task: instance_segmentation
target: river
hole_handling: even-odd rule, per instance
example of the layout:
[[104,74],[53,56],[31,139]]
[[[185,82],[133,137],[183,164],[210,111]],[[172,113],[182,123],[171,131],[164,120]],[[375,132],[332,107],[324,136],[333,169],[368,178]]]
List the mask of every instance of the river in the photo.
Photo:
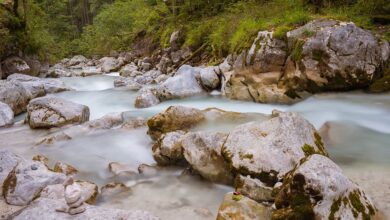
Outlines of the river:
[[[181,105],[202,109],[213,107],[235,112],[252,112],[270,114],[273,109],[299,112],[319,130],[325,141],[331,158],[344,170],[345,174],[361,186],[373,199],[377,206],[390,219],[390,94],[372,95],[361,92],[339,93],[328,93],[313,96],[292,106],[265,104],[228,100],[216,92],[211,95],[179,100],[171,100],[146,109],[138,109],[133,106],[137,93],[112,87],[116,74],[98,76],[62,78],[63,82],[76,90],[59,93],[55,95],[89,106],[91,114],[90,119],[95,119],[112,112],[125,112],[129,116],[141,116],[147,118],[164,110],[171,105]],[[154,164],[151,149],[152,142],[146,134],[146,127],[127,131],[119,129],[107,130],[57,143],[52,146],[35,146],[37,138],[47,134],[48,130],[31,130],[26,124],[0,130],[0,147],[9,149],[16,153],[29,158],[37,154],[42,154],[54,161],[61,161],[71,164],[80,170],[79,178],[92,181],[100,186],[115,180],[107,170],[107,164],[114,161],[125,163],[136,169],[141,163]],[[177,167],[161,170],[158,175],[133,179],[125,184],[133,187],[131,191],[115,198],[98,201],[97,205],[128,209],[141,209],[149,211],[163,219],[215,219],[216,212],[224,194],[233,190],[229,187],[204,182],[194,177],[181,175],[182,170]],[[207,125],[218,130],[225,126]],[[23,120],[24,115],[19,115],[15,120]]]

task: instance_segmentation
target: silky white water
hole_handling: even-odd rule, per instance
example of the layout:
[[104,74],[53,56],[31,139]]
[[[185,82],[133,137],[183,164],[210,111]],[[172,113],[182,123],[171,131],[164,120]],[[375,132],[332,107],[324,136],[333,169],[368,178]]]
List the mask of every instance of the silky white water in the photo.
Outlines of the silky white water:
[[[274,109],[299,112],[315,126],[321,133],[327,145],[331,158],[343,168],[346,174],[364,188],[377,204],[379,208],[389,213],[390,203],[390,94],[373,95],[360,92],[344,93],[333,93],[316,95],[292,106],[264,104],[229,100],[217,95],[208,95],[180,100],[171,100],[146,109],[133,108],[136,92],[113,88],[113,81],[116,76],[110,75],[101,76],[64,78],[63,82],[76,90],[55,94],[59,96],[90,107],[91,119],[95,119],[112,112],[122,112],[127,111],[126,115],[133,116],[141,116],[147,118],[164,110],[171,105],[181,105],[203,109],[213,107],[229,111],[262,113],[269,114]],[[38,153],[47,156],[53,161],[61,161],[71,164],[81,171],[78,177],[95,182],[101,186],[115,180],[107,170],[108,163],[113,162],[126,163],[136,170],[139,164],[154,164],[151,149],[152,142],[146,134],[146,129],[124,130],[119,129],[102,131],[92,134],[57,143],[50,147],[36,146],[36,140],[50,132],[42,130],[33,131],[24,125],[0,130],[0,147],[10,149],[16,153],[30,158]],[[215,219],[217,209],[225,193],[233,189],[204,182],[193,177],[181,176],[179,170],[162,171],[155,177],[150,179],[135,178],[131,192],[108,200],[100,201],[99,205],[121,208],[137,208],[150,211],[163,219]],[[209,123],[209,127],[235,127]]]

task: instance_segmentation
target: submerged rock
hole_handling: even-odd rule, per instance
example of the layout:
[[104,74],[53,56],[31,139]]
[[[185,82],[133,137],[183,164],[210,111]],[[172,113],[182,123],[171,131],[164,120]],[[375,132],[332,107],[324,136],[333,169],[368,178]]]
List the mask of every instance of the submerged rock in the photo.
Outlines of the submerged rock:
[[183,163],[184,160],[182,144],[181,142],[183,137],[186,133],[183,131],[175,131],[173,132],[169,132],[162,135],[153,146],[153,156],[159,165],[170,165],[179,164]]
[[346,177],[338,166],[328,158],[322,155],[314,154],[304,160],[293,170],[287,175],[277,196],[275,202],[276,210],[273,214],[272,219],[300,219],[304,218],[317,219],[371,219],[375,215],[376,210],[372,202],[358,186]]
[[66,175],[73,175],[79,172],[78,171],[75,167],[74,167],[68,164],[62,163],[63,162],[58,162],[54,165],[53,170],[55,172],[62,173]]
[[173,131],[182,130],[186,130],[201,122],[205,120],[205,117],[202,111],[194,108],[185,107],[181,106],[171,106],[165,111],[156,115],[149,119],[147,123],[149,128],[147,133],[156,141],[162,134]]
[[138,172],[134,170],[129,166],[126,164],[124,164],[116,162],[111,162],[110,164],[109,162],[108,168],[111,173],[117,176],[126,177],[128,177],[132,176],[136,174],[138,174]]
[[201,176],[210,181],[219,183],[228,184],[232,184],[233,180],[233,174],[232,174],[228,163],[226,162],[221,154],[221,149],[227,137],[227,134],[220,133],[200,132],[191,132],[182,137],[182,144],[184,152],[184,156],[186,160],[191,166],[194,170],[198,172]]
[[217,220],[224,220],[253,219],[263,220],[271,218],[271,208],[250,199],[244,196],[240,196],[240,199],[238,200],[233,199],[233,193],[227,193],[225,196],[223,201],[219,208],[218,213]]
[[296,164],[302,159],[312,154],[320,154],[327,155],[327,152],[322,142],[321,138],[313,126],[305,119],[296,113],[275,113],[271,119],[261,122],[251,122],[237,127],[230,133],[223,147],[222,152],[225,157],[236,172],[243,175],[249,175],[254,178],[258,179],[266,185],[271,187],[277,182],[284,177],[286,173],[293,169]]
[[57,97],[45,96],[47,97],[37,98],[30,102],[27,109],[28,116],[27,117],[28,122],[31,128],[47,128],[65,126],[63,125],[72,124],[83,123],[89,120],[89,107],[79,104]]
[[0,102],[0,127],[8,126],[13,124],[14,116],[14,114],[12,110],[9,105],[6,104],[2,102]]

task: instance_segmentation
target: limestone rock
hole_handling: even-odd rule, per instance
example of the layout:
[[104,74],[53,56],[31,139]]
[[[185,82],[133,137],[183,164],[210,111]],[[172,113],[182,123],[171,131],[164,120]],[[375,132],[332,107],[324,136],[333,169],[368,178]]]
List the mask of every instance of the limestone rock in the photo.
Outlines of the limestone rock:
[[194,170],[198,172],[201,176],[210,181],[219,183],[228,184],[232,184],[233,180],[233,177],[228,163],[226,162],[221,154],[221,149],[227,137],[227,134],[220,133],[200,132],[191,132],[182,137],[182,144],[184,152],[184,156],[186,160],[191,166]]
[[99,60],[101,68],[103,72],[108,73],[119,70],[120,67],[124,64],[123,61],[117,59],[113,57],[104,57]]
[[14,73],[20,73],[29,74],[31,70],[31,69],[27,63],[22,59],[18,57],[14,56],[12,57],[10,57],[4,60],[1,64],[2,71],[5,76],[8,76]]
[[200,123],[205,120],[204,113],[200,110],[192,108],[180,106],[172,106],[163,112],[156,115],[149,119],[147,123],[149,128],[148,133],[154,140],[158,139],[162,134],[173,131],[182,130],[187,130],[195,125]]
[[138,210],[132,211],[123,210],[115,209],[111,209],[89,205],[85,205],[85,211],[79,214],[71,216],[68,213],[58,212],[55,210],[64,205],[64,201],[42,198],[35,201],[29,206],[21,212],[16,214],[12,219],[19,220],[38,220],[45,219],[68,220],[83,220],[87,219],[106,220],[124,219],[125,220],[157,220],[160,219],[147,212]]
[[53,170],[55,172],[62,173],[66,175],[73,175],[79,172],[78,171],[75,167],[74,167],[68,164],[62,163],[63,162],[58,162],[54,165]]
[[135,103],[135,107],[140,108],[145,108],[156,105],[160,103],[160,101],[156,95],[155,92],[155,90],[151,88],[144,88],[139,91],[139,95],[136,98]]
[[134,175],[138,173],[138,172],[134,170],[129,166],[126,164],[124,164],[116,162],[111,162],[110,164],[109,162],[108,168],[110,172],[117,176],[125,177],[129,177]]
[[26,107],[30,99],[30,95],[28,91],[24,88],[22,84],[18,82],[13,82],[2,80],[0,80],[0,102],[2,102],[9,105],[13,111],[15,115],[17,115],[22,112],[26,110]]
[[307,90],[311,92],[315,92],[331,90],[347,90],[367,87],[372,81],[380,76],[384,66],[390,55],[390,47],[388,42],[377,39],[370,31],[364,30],[358,27],[353,23],[348,23],[329,20],[315,20],[297,29],[291,31],[287,33],[289,47],[292,51],[290,62],[292,62],[291,68],[287,67],[285,76],[282,81],[290,87],[299,90]]
[[232,199],[233,194],[228,192],[225,196],[223,201],[219,208],[218,213],[217,220],[235,220],[242,219],[244,220],[249,219],[258,220],[271,219],[271,211],[270,207],[266,207],[266,206],[256,202],[244,196],[238,201]]
[[211,67],[202,68],[200,72],[200,79],[203,86],[209,90],[213,90],[218,88],[220,86],[219,69],[220,68],[213,66],[209,66]]
[[[57,93],[59,92],[71,90],[70,88],[65,85],[65,83],[60,80],[55,79],[41,78],[26,75],[22,74],[12,74],[6,79],[9,81],[16,81],[21,83],[26,89],[28,91],[33,94],[32,95],[32,99],[33,98],[45,95],[47,93]],[[38,92],[34,92],[34,90],[38,90]]]
[[276,210],[273,214],[273,219],[299,219],[303,218],[322,219],[371,219],[375,215],[376,210],[372,202],[358,186],[345,176],[340,168],[328,158],[322,155],[314,154],[304,160],[293,170],[286,177],[275,201]]
[[[77,196],[77,200],[81,198],[83,202],[85,202],[89,204],[95,204],[98,194],[98,186],[95,184],[90,182],[84,181],[75,181],[74,185],[76,183],[79,191],[79,196]],[[40,198],[45,198],[59,200],[65,200],[65,189],[63,184],[56,184],[54,185],[50,185],[46,187],[42,190],[40,194]]]
[[126,77],[134,77],[140,73],[139,71],[138,73],[138,67],[133,63],[129,63],[131,64],[128,64],[122,67],[120,71],[119,71],[121,76]]
[[6,104],[2,102],[0,102],[0,127],[8,126],[13,124],[14,116],[14,114],[11,108]]
[[117,195],[121,193],[123,193],[131,191],[131,189],[124,184],[122,183],[109,183],[107,184],[101,188],[101,196],[105,198],[110,197],[116,196]]
[[28,116],[27,116],[29,124],[31,128],[44,128],[59,127],[64,125],[71,124],[83,123],[89,120],[89,107],[82,105],[57,97],[45,96],[47,97],[37,98],[31,101],[28,106],[27,109]]
[[29,204],[32,200],[39,196],[42,189],[49,185],[58,184],[62,183],[65,179],[65,175],[63,174],[53,172],[49,170],[43,163],[36,161],[30,161],[16,156],[6,152],[6,158],[4,166],[1,160],[1,167],[6,167],[7,171],[9,170],[9,165],[16,162],[16,164],[9,173],[4,181],[3,186],[3,193],[4,197],[8,204],[17,205],[25,205]]
[[0,151],[0,193],[1,191],[0,195],[2,195],[3,184],[6,179],[8,176],[23,159],[17,155],[7,150],[4,150]]
[[264,202],[273,201],[275,197],[271,194],[273,189],[274,188],[265,186],[265,184],[260,181],[260,180],[249,177],[251,176],[246,176],[238,175],[235,180],[235,187],[237,191],[241,193],[241,194],[258,202]]
[[271,119],[262,122],[256,121],[241,125],[234,129],[229,135],[222,149],[223,154],[235,171],[245,176],[248,175],[257,178],[267,186],[271,187],[295,166],[301,159],[312,154],[319,154],[328,155],[321,138],[313,126],[305,119],[296,113],[275,113]]
[[185,132],[181,131],[175,131],[173,132],[169,132],[165,134],[162,135],[158,141],[154,144],[153,149],[153,156],[159,165],[171,165],[178,164],[182,163],[184,159],[182,146],[181,142],[182,138],[185,134]]

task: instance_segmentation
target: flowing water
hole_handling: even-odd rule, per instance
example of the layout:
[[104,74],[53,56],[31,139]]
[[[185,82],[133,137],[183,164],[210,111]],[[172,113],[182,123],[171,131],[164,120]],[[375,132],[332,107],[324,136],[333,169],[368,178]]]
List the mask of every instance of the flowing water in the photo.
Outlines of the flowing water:
[[[136,109],[133,104],[137,93],[112,87],[116,74],[98,76],[66,78],[61,80],[76,90],[56,94],[56,95],[90,107],[92,120],[112,112],[127,112],[126,115],[149,117],[162,111],[172,105],[181,105],[203,109],[213,107],[229,111],[261,113],[270,114],[273,109],[299,112],[319,130],[327,144],[330,157],[341,166],[347,175],[367,191],[382,211],[390,218],[390,94],[370,95],[359,92],[347,93],[333,93],[316,95],[293,106],[264,104],[228,100],[217,94],[179,100],[171,100],[146,109]],[[13,127],[0,130],[0,147],[9,149],[28,158],[38,154],[46,155],[53,161],[62,161],[73,165],[81,171],[79,177],[96,183],[101,186],[115,180],[107,170],[108,163],[115,162],[126,163],[136,170],[139,164],[154,164],[151,149],[152,142],[146,134],[146,128],[130,130],[117,129],[102,131],[57,143],[49,147],[35,145],[37,139],[51,132],[46,130],[31,130],[25,125],[16,125]],[[122,194],[110,199],[102,199],[97,205],[128,209],[141,209],[149,211],[164,219],[215,219],[217,209],[225,193],[232,190],[228,187],[204,182],[194,177],[181,174],[182,170],[174,168],[160,171],[158,175],[143,178],[135,177],[127,181],[127,185],[131,185],[131,191]],[[210,124],[201,129],[232,129],[234,125]],[[22,120],[24,116],[18,116],[16,120]]]

